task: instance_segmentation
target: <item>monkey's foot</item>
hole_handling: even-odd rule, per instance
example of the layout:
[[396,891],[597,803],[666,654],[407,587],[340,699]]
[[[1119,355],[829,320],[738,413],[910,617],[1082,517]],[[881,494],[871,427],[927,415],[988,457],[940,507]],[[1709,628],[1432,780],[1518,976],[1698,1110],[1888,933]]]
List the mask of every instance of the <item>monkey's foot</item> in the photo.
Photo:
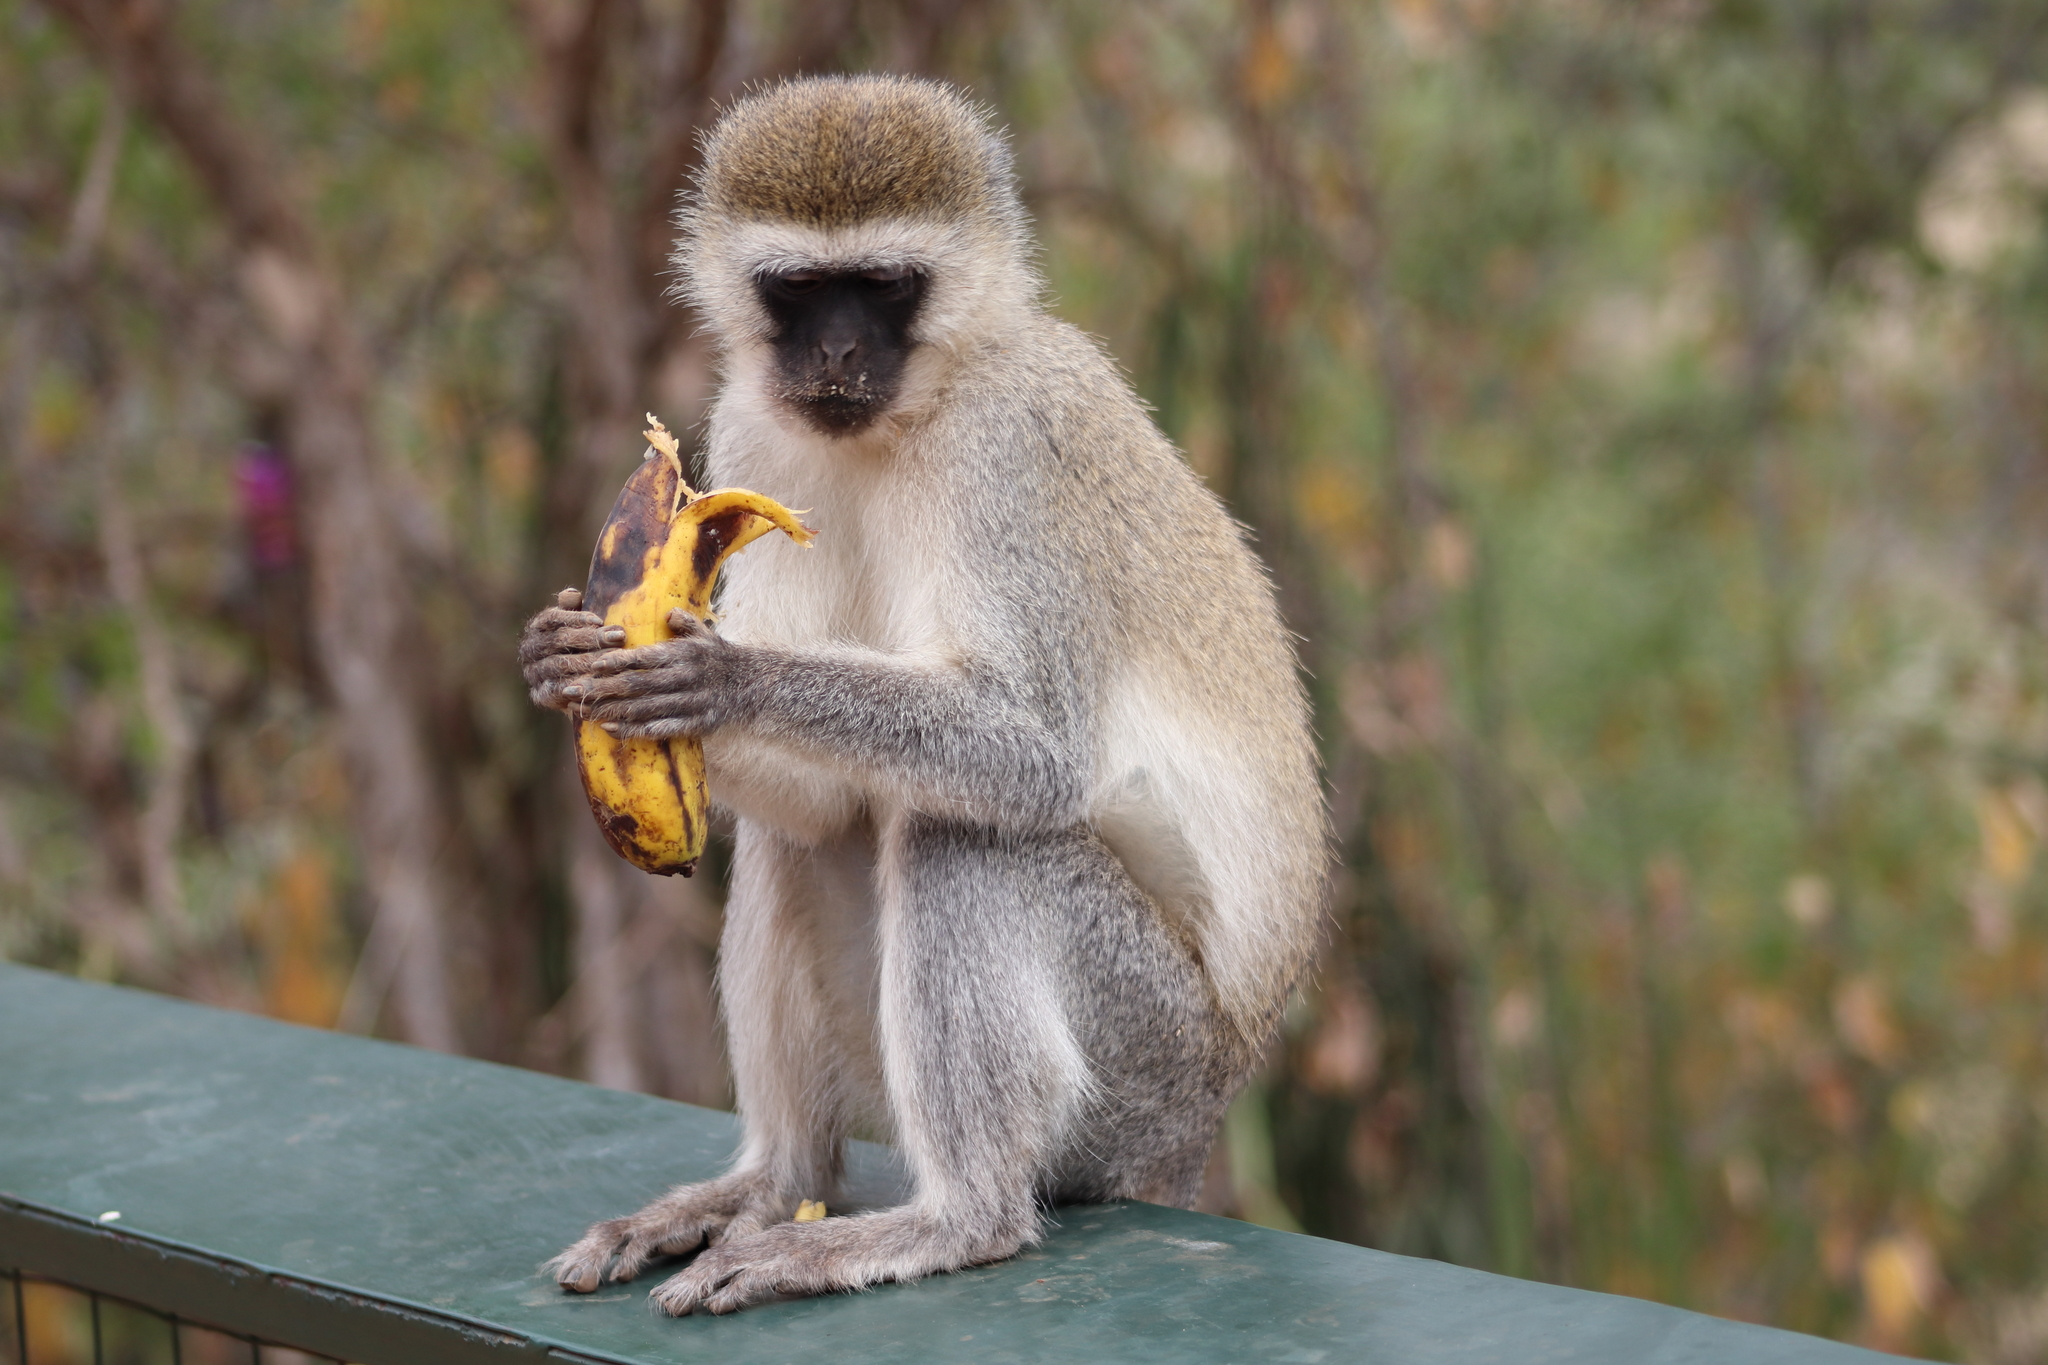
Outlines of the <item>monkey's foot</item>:
[[791,1217],[799,1203],[798,1195],[780,1193],[760,1176],[736,1174],[706,1182],[675,1188],[631,1216],[602,1221],[544,1266],[564,1288],[586,1293],[596,1290],[603,1281],[622,1282],[634,1278],[657,1256],[685,1254],[724,1238],[743,1238]]
[[906,1206],[862,1215],[803,1223],[781,1223],[746,1237],[729,1236],[652,1291],[652,1301],[659,1310],[678,1317],[698,1310],[724,1314],[772,1297],[810,1295],[861,1289],[881,1282],[913,1280],[928,1275],[1006,1259],[1036,1238],[1035,1219],[1026,1232],[950,1228],[937,1218]]

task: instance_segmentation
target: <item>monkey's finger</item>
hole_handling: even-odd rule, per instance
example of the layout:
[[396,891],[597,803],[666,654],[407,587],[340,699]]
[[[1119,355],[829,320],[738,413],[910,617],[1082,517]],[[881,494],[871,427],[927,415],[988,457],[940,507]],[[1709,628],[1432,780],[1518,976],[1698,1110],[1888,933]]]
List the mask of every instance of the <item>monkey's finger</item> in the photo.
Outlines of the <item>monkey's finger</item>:
[[552,684],[529,687],[529,699],[536,707],[555,710],[568,714],[574,714],[578,705],[574,698],[565,696],[561,689]]
[[550,607],[536,614],[528,623],[526,630],[554,630],[570,626],[601,626],[604,620],[599,614],[585,611]]
[[605,637],[606,628],[600,623],[593,626],[573,626],[550,631],[530,631],[522,637],[519,648],[519,663],[529,665],[561,655],[587,654],[614,647]]
[[562,589],[557,595],[556,604],[561,609],[574,611],[581,608],[583,595],[581,591],[573,587]]
[[670,611],[665,624],[676,637],[685,638],[710,635],[712,631],[709,624],[682,608],[677,608]]
[[586,671],[594,676],[607,676],[673,667],[695,658],[702,644],[698,640],[683,639],[629,649],[610,650],[585,661]]
[[614,723],[608,731],[617,739],[671,740],[681,738],[701,738],[715,728],[708,723],[708,718],[673,718],[639,723]]
[[551,642],[565,632],[602,629],[605,624],[602,618],[591,613],[566,611],[556,608],[549,608],[533,617],[521,631],[521,646],[548,649],[556,647],[551,644],[535,642]]
[[582,699],[583,713],[590,719],[603,723],[627,723],[688,718],[700,715],[706,710],[709,699],[699,694],[690,681],[677,680],[674,686],[662,693],[629,698],[592,701],[587,695]]
[[[610,721],[601,723],[605,733],[615,740],[649,740],[662,741],[686,738],[703,738],[720,728],[717,718],[711,713],[646,721]],[[575,713],[580,720],[583,713]]]
[[588,654],[567,653],[540,658],[525,665],[522,672],[529,687],[576,682],[587,682],[590,678],[589,669],[593,655]]
[[584,666],[583,676],[576,680],[582,687],[582,699],[591,704],[693,691],[701,685],[703,671],[698,660],[679,661],[660,668],[639,670],[607,675],[589,672],[590,659],[576,660]]
[[618,631],[619,627],[606,627],[601,622],[593,624],[574,624],[551,630],[530,632],[522,639],[522,647],[531,647],[536,654],[552,655],[567,652],[593,652],[614,646],[607,637],[609,632]]

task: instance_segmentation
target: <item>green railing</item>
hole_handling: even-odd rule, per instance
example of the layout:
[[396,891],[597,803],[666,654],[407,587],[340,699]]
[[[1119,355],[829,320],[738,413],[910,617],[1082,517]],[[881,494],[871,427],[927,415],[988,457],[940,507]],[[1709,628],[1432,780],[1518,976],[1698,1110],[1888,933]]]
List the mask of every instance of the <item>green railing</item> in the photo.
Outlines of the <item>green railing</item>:
[[[1812,1363],[1891,1359],[1839,1344],[1627,1299],[1526,1282],[1136,1203],[1066,1208],[1044,1243],[1010,1262],[857,1295],[769,1304],[725,1318],[664,1319],[647,1310],[645,1282],[579,1297],[559,1292],[537,1267],[595,1218],[631,1210],[672,1182],[713,1174],[733,1147],[731,1116],[493,1065],[286,1025],[0,964],[0,1266],[8,1301],[0,1358],[33,1365],[82,1361],[281,1365],[302,1353],[375,1365],[459,1365],[471,1361],[944,1362],[1423,1362]],[[851,1205],[887,1201],[896,1182],[886,1150],[862,1146],[854,1154]]]

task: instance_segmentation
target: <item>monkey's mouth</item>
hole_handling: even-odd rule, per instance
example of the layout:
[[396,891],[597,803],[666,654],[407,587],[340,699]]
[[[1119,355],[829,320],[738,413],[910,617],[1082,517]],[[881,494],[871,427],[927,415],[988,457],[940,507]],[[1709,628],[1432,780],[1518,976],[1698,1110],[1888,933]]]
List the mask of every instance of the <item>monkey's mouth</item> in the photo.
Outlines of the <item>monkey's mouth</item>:
[[779,396],[810,425],[824,433],[839,435],[857,432],[872,424],[886,407],[891,394],[882,386],[869,383],[864,375],[859,380],[815,379],[786,384]]

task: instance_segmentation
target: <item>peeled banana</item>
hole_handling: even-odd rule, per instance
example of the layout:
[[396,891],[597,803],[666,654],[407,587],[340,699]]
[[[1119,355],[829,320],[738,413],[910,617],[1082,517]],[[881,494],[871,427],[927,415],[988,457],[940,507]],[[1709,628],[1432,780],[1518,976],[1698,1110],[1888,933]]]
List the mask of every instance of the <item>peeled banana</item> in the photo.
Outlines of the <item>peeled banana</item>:
[[[788,509],[768,497],[738,488],[699,493],[688,487],[676,439],[650,413],[649,452],[619,494],[594,550],[582,607],[625,631],[624,647],[635,648],[671,639],[668,616],[676,607],[709,622],[713,587],[724,559],[778,528],[802,545],[809,546],[813,535]],[[705,843],[707,802],[702,744],[698,739],[623,739],[606,732],[598,722],[581,718],[574,723],[578,771],[593,815],[614,851],[649,874],[692,874]]]

